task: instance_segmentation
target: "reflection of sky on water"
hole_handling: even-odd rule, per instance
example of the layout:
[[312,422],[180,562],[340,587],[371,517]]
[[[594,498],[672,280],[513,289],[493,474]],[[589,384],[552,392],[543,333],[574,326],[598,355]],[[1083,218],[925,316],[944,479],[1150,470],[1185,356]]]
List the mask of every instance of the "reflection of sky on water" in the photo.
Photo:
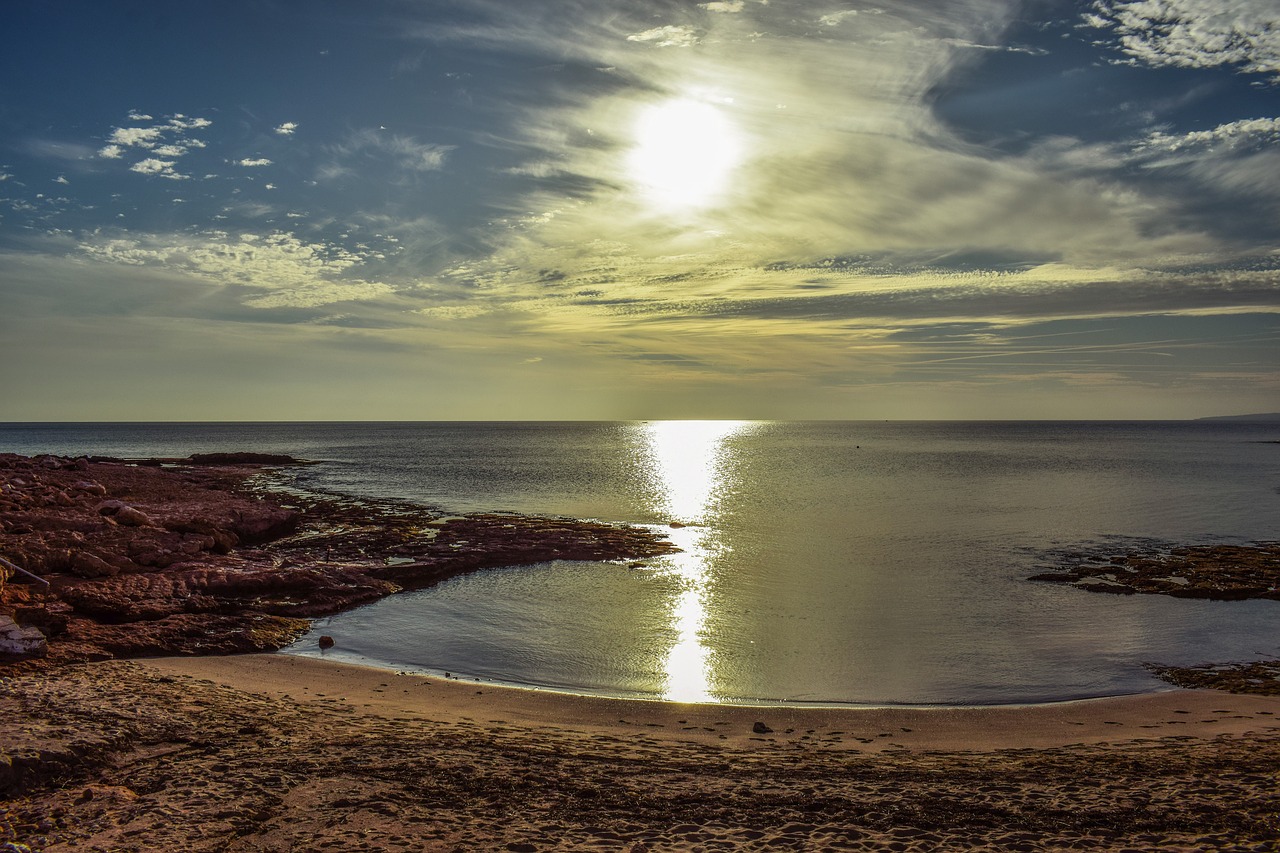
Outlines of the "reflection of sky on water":
[[682,581],[680,594],[671,605],[670,618],[676,637],[663,662],[664,682],[663,699],[686,702],[713,701],[713,658],[704,641],[708,615],[707,604],[709,565],[712,554],[707,542],[709,516],[716,494],[733,474],[731,453],[725,440],[749,428],[749,422],[729,421],[667,421],[642,424],[646,456],[638,456],[653,467],[651,482],[658,491],[657,500],[662,515],[686,527],[674,527],[666,534],[682,551],[663,559],[662,564]]
[[[939,703],[1031,701],[1150,690],[1159,687],[1140,662],[1183,664],[1276,655],[1275,602],[1214,602],[1146,596],[1098,596],[1024,578],[1045,568],[1045,551],[1091,543],[1110,549],[1212,532],[1241,539],[1275,539],[1273,431],[1207,425],[634,423],[619,424],[386,426],[402,443],[382,440],[367,453],[350,451],[368,428],[325,426],[337,451],[317,457],[378,460],[340,469],[382,494],[449,495],[465,509],[502,508],[651,524],[684,551],[642,564],[563,562],[469,575],[316,623],[317,632],[336,636],[338,656],[537,686],[693,701],[753,700]],[[295,650],[317,653],[313,634]],[[331,469],[320,464],[302,470],[315,477]]]

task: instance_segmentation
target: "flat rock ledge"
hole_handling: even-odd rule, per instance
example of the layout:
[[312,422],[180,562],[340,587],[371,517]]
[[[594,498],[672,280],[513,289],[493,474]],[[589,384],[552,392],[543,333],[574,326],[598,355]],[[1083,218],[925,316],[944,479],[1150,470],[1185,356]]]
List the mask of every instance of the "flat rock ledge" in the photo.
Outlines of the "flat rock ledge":
[[1188,667],[1180,667],[1151,664],[1147,667],[1160,678],[1176,686],[1191,689],[1212,689],[1235,693],[1244,693],[1274,696],[1280,696],[1280,660],[1235,663],[1205,664]]
[[1175,597],[1226,600],[1263,599],[1280,600],[1280,542],[1266,542],[1253,545],[1220,545],[1183,547],[1157,553],[1132,553],[1103,557],[1095,555],[1076,555],[1067,557],[1074,564],[1059,570],[1033,575],[1029,580],[1071,584],[1087,591],[1116,594],[1161,594]]
[[[141,461],[0,454],[0,559],[0,613],[12,618],[28,642],[34,627],[48,640],[44,649],[0,656],[0,673],[117,657],[271,651],[289,644],[308,630],[311,617],[333,614],[405,589],[425,587],[460,574],[492,567],[533,564],[557,559],[594,561],[643,559],[679,550],[651,530],[572,519],[493,514],[445,517],[428,509],[402,503],[313,497],[274,492],[260,480],[264,465],[295,464],[290,457],[249,454],[212,454],[185,460]],[[47,580],[47,585],[15,571],[16,567]]]

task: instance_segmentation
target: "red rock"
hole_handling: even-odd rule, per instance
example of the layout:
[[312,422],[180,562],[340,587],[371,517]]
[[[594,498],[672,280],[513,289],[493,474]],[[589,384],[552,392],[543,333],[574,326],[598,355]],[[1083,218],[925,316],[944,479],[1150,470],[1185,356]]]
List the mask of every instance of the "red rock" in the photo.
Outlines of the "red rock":
[[111,577],[119,574],[119,569],[96,556],[83,551],[76,554],[72,561],[71,570],[76,576],[84,578]]

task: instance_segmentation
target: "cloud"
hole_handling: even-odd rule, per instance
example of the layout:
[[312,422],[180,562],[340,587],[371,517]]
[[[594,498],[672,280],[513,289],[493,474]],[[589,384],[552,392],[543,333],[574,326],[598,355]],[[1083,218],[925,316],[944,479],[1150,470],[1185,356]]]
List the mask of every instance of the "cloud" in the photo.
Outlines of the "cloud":
[[1243,73],[1280,75],[1280,7],[1272,0],[1099,0],[1084,20],[1091,26],[1108,30],[1117,42],[1117,46],[1134,64],[1199,68],[1233,66]]
[[275,128],[274,132],[279,135],[286,136],[290,136],[294,134],[298,128],[298,124],[294,122],[284,122]]
[[82,257],[112,264],[191,274],[212,284],[238,286],[247,289],[242,303],[255,308],[314,307],[338,302],[366,300],[391,295],[395,289],[389,284],[354,277],[353,270],[378,254],[371,249],[352,251],[337,244],[304,240],[289,232],[274,232],[263,235],[247,233],[208,232],[196,235],[134,234],[116,237],[96,237],[82,242],[77,249]]
[[[188,135],[189,131],[203,129],[212,125],[211,120],[176,114],[159,123],[148,127],[115,127],[109,135],[108,144],[96,150],[96,157],[108,160],[122,159],[130,149],[137,149],[150,155],[130,166],[130,172],[179,180],[190,178],[176,170],[176,161],[194,149],[206,148],[207,142]],[[129,119],[135,121],[155,121],[151,116],[134,110],[129,113]]]
[[858,10],[846,10],[840,12],[827,14],[820,17],[818,21],[821,26],[828,27],[832,27],[837,26],[843,22],[858,15]]
[[1171,153],[1193,151],[1237,151],[1280,142],[1280,118],[1255,118],[1221,124],[1210,130],[1176,134],[1158,131],[1152,133],[1135,148],[1139,152],[1162,152]]
[[237,161],[237,164],[243,167],[259,167],[272,165],[272,160],[265,158],[259,158],[255,159],[245,158]]
[[182,114],[176,114],[168,120],[167,127],[180,131],[185,130],[206,128],[212,125],[212,121],[207,119],[198,117],[194,118],[186,116]]
[[[109,145],[99,151],[99,155],[108,158],[118,157],[123,148],[136,147],[150,150],[158,147],[165,138],[169,140],[163,147],[166,153],[161,156],[182,156],[188,149],[206,147],[203,141],[185,135],[186,131],[206,128],[212,125],[212,121],[201,118],[190,118],[181,114],[177,114],[162,123],[148,127],[118,127],[113,129],[108,139]],[[149,116],[131,111],[129,118],[136,121],[154,120]]]
[[725,13],[741,13],[745,5],[744,0],[715,0],[711,2],[699,4],[700,7],[712,12]]
[[181,180],[189,178],[189,176],[176,172],[174,168],[174,161],[167,161],[156,158],[147,158],[132,165],[129,171],[147,175],[153,175],[176,180]]
[[108,140],[114,145],[121,146],[132,146],[146,148],[152,148],[157,144],[164,131],[163,127],[142,128],[138,127],[115,128]]
[[72,161],[82,161],[94,159],[95,150],[83,144],[44,139],[32,139],[27,141],[23,147],[32,154],[38,157],[57,160]]
[[317,176],[327,180],[342,177],[353,172],[352,164],[344,162],[364,157],[389,158],[398,168],[412,172],[428,172],[442,169],[448,156],[456,146],[420,142],[412,137],[369,128],[354,132],[342,143],[330,148],[340,161],[322,165]]
[[671,47],[689,47],[697,44],[702,40],[696,30],[690,26],[667,25],[628,35],[626,41],[648,43],[660,48]]

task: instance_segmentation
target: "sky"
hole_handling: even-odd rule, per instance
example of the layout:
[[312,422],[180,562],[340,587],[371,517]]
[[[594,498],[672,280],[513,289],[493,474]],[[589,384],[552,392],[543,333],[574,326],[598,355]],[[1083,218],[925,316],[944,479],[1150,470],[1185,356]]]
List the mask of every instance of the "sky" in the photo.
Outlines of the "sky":
[[259,0],[10,0],[0,39],[0,421],[607,419],[708,418],[844,419],[1179,418],[1280,410],[1280,6],[1273,0],[889,0],[854,2],[803,0]]

